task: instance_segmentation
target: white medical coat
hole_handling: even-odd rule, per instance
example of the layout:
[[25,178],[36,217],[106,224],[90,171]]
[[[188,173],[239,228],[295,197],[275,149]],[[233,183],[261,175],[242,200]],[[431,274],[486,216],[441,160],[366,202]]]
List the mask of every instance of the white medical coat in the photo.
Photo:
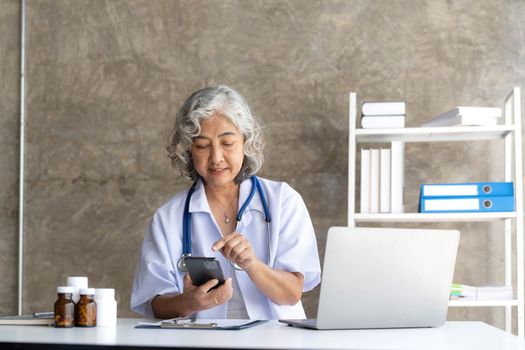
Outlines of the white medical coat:
[[[188,191],[184,191],[175,195],[156,211],[145,235],[131,293],[131,308],[135,311],[150,317],[154,317],[150,302],[156,295],[170,295],[183,293],[183,273],[177,269],[177,262],[183,253],[182,244],[182,224],[185,201]],[[313,289],[320,281],[320,266],[314,229],[307,209],[300,195],[287,184],[259,178],[264,191],[271,215],[271,249],[269,264],[272,268],[293,272],[301,272],[304,276],[304,292]],[[192,196],[189,208],[192,218],[192,256],[201,256],[216,257],[225,273],[230,270],[229,261],[219,253],[211,250],[212,244],[221,238],[220,230],[210,210],[202,181],[200,179]],[[235,271],[248,314],[251,319],[281,319],[306,318],[301,301],[294,305],[278,305],[265,296],[254,284],[245,271]],[[237,228],[250,242],[258,259],[268,263],[268,237],[263,206],[257,192],[245,211]],[[226,318],[227,302],[213,308],[196,313],[198,318]],[[247,198],[252,187],[251,179],[241,182],[239,194],[239,209]]]

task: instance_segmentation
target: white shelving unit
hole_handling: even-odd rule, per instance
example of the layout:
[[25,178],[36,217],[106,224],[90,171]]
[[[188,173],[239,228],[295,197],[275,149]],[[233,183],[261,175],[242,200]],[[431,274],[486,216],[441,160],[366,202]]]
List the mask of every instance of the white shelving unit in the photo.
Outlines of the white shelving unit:
[[[508,333],[512,331],[512,308],[517,307],[518,336],[523,339],[525,334],[524,311],[524,257],[523,224],[522,144],[521,135],[521,105],[520,88],[515,87],[504,101],[504,124],[492,126],[446,127],[432,127],[389,129],[363,129],[357,128],[357,96],[355,92],[350,93],[349,103],[348,204],[348,226],[357,226],[361,223],[382,222],[390,222],[394,223],[411,222],[431,223],[435,222],[490,221],[500,221],[504,223],[505,256],[504,260],[505,276],[505,285],[512,285],[515,276],[515,298],[511,300],[449,301],[449,307],[505,307],[505,328]],[[448,141],[467,142],[472,140],[504,140],[505,161],[504,174],[505,181],[514,182],[515,198],[515,212],[467,213],[440,213],[362,214],[356,212],[356,157],[357,145],[361,143],[388,143],[395,141],[428,143]],[[516,262],[512,264],[512,252],[516,253]],[[513,248],[512,242],[513,233],[517,242]],[[409,186],[419,186],[419,184],[405,184],[405,188]]]

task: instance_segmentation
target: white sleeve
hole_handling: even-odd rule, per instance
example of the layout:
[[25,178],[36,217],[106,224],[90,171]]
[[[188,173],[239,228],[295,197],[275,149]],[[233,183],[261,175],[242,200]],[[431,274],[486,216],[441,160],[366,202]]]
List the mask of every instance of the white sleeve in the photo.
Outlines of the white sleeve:
[[292,272],[301,272],[304,276],[304,284],[303,291],[309,291],[319,284],[321,273],[317,244],[313,226],[306,206],[301,196],[294,190],[289,187],[293,193],[286,198],[281,202],[280,229],[278,235],[278,239],[277,252],[274,264],[274,268]]
[[131,294],[131,309],[149,317],[154,317],[150,302],[156,295],[165,294],[180,294],[178,275],[175,267],[177,263],[172,261],[168,242],[166,238],[166,233],[159,219],[158,215],[155,215],[150,224],[144,238],[141,251],[141,256],[136,271]]

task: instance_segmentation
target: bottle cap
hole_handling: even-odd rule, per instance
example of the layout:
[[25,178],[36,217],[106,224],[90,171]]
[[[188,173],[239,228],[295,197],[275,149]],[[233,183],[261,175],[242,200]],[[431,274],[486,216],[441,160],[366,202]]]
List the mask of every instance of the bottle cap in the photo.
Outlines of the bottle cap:
[[101,298],[114,298],[115,294],[115,289],[111,288],[96,288],[95,291],[95,296]]
[[61,294],[70,293],[72,294],[74,291],[74,287],[68,286],[60,286],[58,287],[57,288],[57,293],[63,293]]
[[87,288],[88,286],[88,278],[83,276],[75,276],[71,277],[67,277],[67,285],[69,286],[73,286],[79,288]]
[[81,295],[95,295],[95,288],[80,288],[79,293]]

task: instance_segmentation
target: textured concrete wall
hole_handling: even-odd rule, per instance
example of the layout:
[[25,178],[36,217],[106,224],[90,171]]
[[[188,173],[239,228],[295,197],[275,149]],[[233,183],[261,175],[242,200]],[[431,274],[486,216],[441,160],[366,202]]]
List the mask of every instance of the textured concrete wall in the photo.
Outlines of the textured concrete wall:
[[0,287],[0,315],[17,313],[18,253],[18,185],[19,131],[18,119],[19,97],[19,49],[20,45],[19,24],[20,7],[18,1],[14,0],[0,1],[0,274],[1,278]]
[[[514,85],[525,87],[524,2],[518,1],[102,1],[29,0],[28,5],[28,75],[27,168],[26,267],[24,312],[50,309],[55,297],[54,286],[64,283],[67,275],[88,275],[92,286],[117,288],[120,316],[131,316],[128,296],[143,234],[152,212],[171,194],[189,185],[171,169],[164,147],[175,112],[189,93],[208,84],[228,84],[243,93],[263,123],[267,142],[265,163],[260,175],[289,182],[304,196],[317,231],[320,251],[324,252],[325,234],[329,225],[346,225],[348,91],[357,91],[359,100],[407,100],[408,108],[407,126],[417,126],[434,115],[456,105],[498,105]],[[499,166],[501,154],[494,145],[479,142],[470,144],[407,145],[407,209],[415,210],[419,183],[433,181],[502,180]],[[440,227],[458,227],[464,232],[455,280],[479,284],[502,282],[502,244],[499,224],[436,225]],[[480,319],[502,326],[502,310],[451,309],[450,319]],[[16,116],[14,103],[11,114],[1,113],[1,123],[9,126],[9,137],[16,141]],[[16,24],[11,18],[8,30],[0,32],[1,39],[16,43]],[[308,314],[315,315],[317,290],[304,296]],[[14,300],[15,286],[2,288],[3,299]],[[13,180],[2,172],[1,188],[13,188]],[[12,255],[16,246],[11,229],[6,250]],[[11,261],[0,266],[1,273],[12,273]],[[18,8],[12,3],[0,3],[2,19],[6,8]],[[18,86],[15,74],[7,83],[10,88]],[[4,73],[7,53],[0,51]],[[16,174],[16,161],[11,161],[10,173]],[[2,139],[2,150],[10,149]]]

